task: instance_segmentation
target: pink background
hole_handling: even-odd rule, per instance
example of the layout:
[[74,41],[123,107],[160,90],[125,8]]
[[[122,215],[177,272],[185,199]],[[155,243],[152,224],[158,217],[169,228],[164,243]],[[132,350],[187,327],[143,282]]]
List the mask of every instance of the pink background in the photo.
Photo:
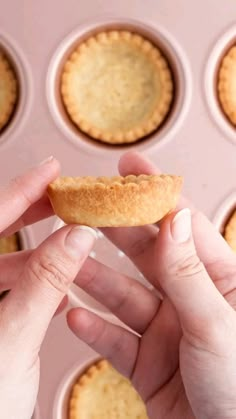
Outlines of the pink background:
[[[150,157],[166,172],[183,175],[185,179],[184,192],[219,226],[225,215],[236,203],[235,169],[236,165],[236,132],[221,114],[215,101],[215,76],[218,60],[227,46],[236,40],[236,5],[235,0],[219,1],[159,0],[126,0],[113,1],[103,0],[31,1],[0,0],[1,11],[0,22],[0,44],[9,52],[16,64],[21,81],[21,99],[18,111],[10,126],[0,137],[0,182],[4,183],[26,168],[52,154],[60,160],[65,175],[110,175],[116,173],[117,162],[123,150],[93,145],[67,126],[57,107],[57,96],[55,92],[54,74],[69,45],[95,27],[120,22],[145,32],[153,39],[160,38],[160,44],[170,58],[178,81],[176,107],[166,127],[147,141],[129,148],[138,149]],[[76,373],[76,369],[97,355],[72,336],[66,325],[64,313],[53,320],[41,351],[42,367],[39,397],[39,411],[36,416],[44,419],[65,417],[57,411],[61,398],[54,399],[62,382],[70,370]],[[35,245],[54,230],[56,217],[34,226],[26,231],[30,246]],[[113,248],[112,253],[115,264],[118,257]],[[109,249],[105,252],[111,261]]]

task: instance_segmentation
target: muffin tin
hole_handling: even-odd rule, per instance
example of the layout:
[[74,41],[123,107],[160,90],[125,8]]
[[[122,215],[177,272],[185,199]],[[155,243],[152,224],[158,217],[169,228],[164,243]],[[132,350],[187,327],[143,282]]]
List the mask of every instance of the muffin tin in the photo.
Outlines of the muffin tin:
[[[116,174],[119,157],[126,150],[139,150],[152,159],[164,172],[183,175],[185,179],[184,191],[221,231],[228,216],[236,205],[235,169],[236,165],[236,130],[225,117],[219,105],[216,92],[217,72],[223,55],[236,40],[236,25],[232,18],[236,13],[236,3],[232,1],[225,6],[222,0],[202,2],[183,0],[177,2],[149,0],[145,2],[138,0],[111,2],[107,0],[67,1],[56,2],[56,0],[36,2],[25,0],[23,7],[12,0],[2,1],[1,5],[4,12],[0,18],[0,46],[8,55],[16,72],[20,87],[18,103],[14,115],[9,124],[0,134],[0,182],[5,183],[12,177],[48,156],[53,155],[61,161],[63,175],[79,176],[93,175],[97,176]],[[64,111],[59,94],[59,83],[62,66],[73,47],[91,34],[108,28],[132,30],[147,37],[159,46],[168,59],[174,76],[175,86],[175,98],[173,107],[166,121],[159,130],[144,140],[130,146],[109,146],[92,141],[73,127]],[[65,312],[53,319],[41,350],[41,382],[34,419],[66,419],[66,400],[71,382],[82,369],[99,356],[73,336],[66,326]],[[96,251],[103,260],[113,266],[121,265],[123,270],[144,281],[123,256],[100,236]],[[27,229],[24,247],[34,247],[59,226],[60,221],[53,217]],[[105,309],[84,298],[73,288],[70,293],[70,305],[89,305],[96,312],[111,320],[117,322]],[[214,21],[208,18],[214,13]]]
[[101,144],[87,136],[78,130],[70,120],[63,105],[60,93],[60,85],[62,69],[67,59],[73,50],[85,40],[91,36],[107,30],[127,30],[131,32],[135,32],[143,36],[159,48],[167,59],[172,74],[174,85],[174,99],[169,114],[160,128],[154,134],[150,134],[146,139],[140,141],[134,145],[141,150],[146,149],[150,143],[154,144],[155,142],[166,141],[173,136],[180,125],[185,115],[191,95],[191,87],[189,66],[181,47],[162,29],[156,29],[150,25],[146,25],[141,22],[123,18],[117,19],[111,17],[110,19],[101,19],[96,21],[96,24],[88,23],[71,33],[59,46],[54,55],[50,64],[47,79],[47,96],[50,109],[55,121],[64,133],[67,138],[75,144],[75,146],[81,148],[84,142],[87,150],[94,151],[95,147],[97,152],[102,151],[106,148],[106,153],[110,151],[114,154],[114,148],[126,149],[129,145],[117,146],[113,146],[105,144]]

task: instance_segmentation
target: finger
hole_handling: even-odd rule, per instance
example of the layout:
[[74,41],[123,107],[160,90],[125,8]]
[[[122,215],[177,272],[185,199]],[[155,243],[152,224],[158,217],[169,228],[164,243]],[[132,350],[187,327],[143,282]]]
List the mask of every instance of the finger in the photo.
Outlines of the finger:
[[[151,225],[147,226],[126,228],[105,228],[101,229],[108,239],[124,252],[135,264],[143,274],[151,283],[156,279],[152,267],[153,256],[157,230],[155,226]],[[151,162],[143,158],[139,152],[126,152],[121,158],[119,162],[119,172],[124,176],[131,174],[139,175],[140,174],[155,174],[161,172]]]
[[47,185],[58,176],[60,167],[58,161],[52,157],[40,165],[19,176],[12,180],[8,186],[3,189],[0,194],[0,211],[1,215],[0,224],[0,233],[16,221],[30,207],[42,197],[45,192]]
[[32,250],[25,251],[19,251],[14,253],[2,255],[0,257],[0,292],[5,290],[10,289],[16,284],[18,279],[22,274],[26,263],[32,253]]
[[[221,236],[220,238],[217,230],[204,214],[197,210],[193,204],[185,197],[181,195],[177,209],[181,209],[187,207],[191,209],[193,221],[193,229],[196,246],[199,256],[204,259],[204,263],[208,263],[211,264],[220,258],[224,261],[226,256],[232,259],[232,254],[229,247]],[[159,172],[149,160],[143,158],[141,154],[136,152],[128,152],[121,157],[119,164],[119,169],[122,174],[125,175],[132,173],[137,175],[142,173],[153,174]]]
[[159,282],[176,309],[180,319],[184,334],[189,341],[203,345],[209,350],[213,344],[220,346],[222,342],[221,330],[225,330],[226,324],[230,321],[234,312],[217,289],[208,274],[202,262],[197,255],[192,237],[191,228],[191,214],[189,209],[183,209],[175,215],[168,217],[163,223],[160,230],[157,241],[155,264],[155,269],[159,278]]
[[[192,226],[194,234],[196,248],[200,258],[204,263],[209,275],[214,275],[219,290],[225,294],[232,291],[232,282],[225,279],[235,275],[235,259],[229,247],[223,238],[219,236],[218,232],[206,216],[194,208],[194,207],[185,197],[181,197],[178,207],[180,209],[187,206],[192,210]],[[155,234],[157,234],[152,225],[152,231],[145,226],[143,227],[122,229],[118,228],[103,229],[105,235],[131,259],[149,281],[152,282],[157,279],[153,276],[152,263],[152,257],[154,250]],[[154,165],[139,153],[135,152],[127,152],[121,158],[119,164],[119,169],[122,175],[126,175],[132,173],[137,175],[143,173],[152,174],[158,172]]]
[[[182,333],[176,312],[173,306],[166,297],[161,304],[157,315],[153,319],[149,326],[143,335],[139,351],[139,362],[137,363],[132,376],[132,381],[136,388],[142,396],[142,398],[146,401],[152,397],[155,392],[164,387],[167,382],[170,382],[179,367],[179,345]],[[151,374],[147,374],[147,371],[151,371]]]
[[27,262],[21,277],[9,294],[2,302],[0,307],[1,311],[2,325],[3,332],[1,336],[4,342],[4,330],[7,330],[6,338],[19,348],[23,345],[25,346],[25,355],[34,352],[37,354],[50,321],[64,296],[66,295],[71,284],[88,255],[94,243],[95,237],[95,232],[87,227],[71,226],[67,226],[55,232],[47,239],[32,253]]
[[[56,316],[62,312],[63,312],[63,311],[67,306],[68,302],[68,298],[66,295],[60,303],[54,314],[54,316]],[[1,301],[8,295],[11,290],[12,289],[8,289],[0,293],[0,301]]]
[[82,267],[75,280],[76,284],[94,298],[109,309],[111,312],[123,322],[138,333],[142,334],[146,329],[156,313],[160,304],[160,300],[149,290],[143,285],[136,280],[117,272],[92,258],[88,258]]
[[[0,270],[1,274],[0,281],[0,301],[9,294],[8,293],[17,283],[20,279],[26,263],[31,255],[33,251],[31,249],[26,251],[21,251],[14,253],[4,255],[0,256]],[[66,295],[61,302],[56,310],[55,315],[60,314],[66,307],[68,302],[68,298]]]
[[18,220],[13,223],[6,229],[1,233],[0,232],[0,237],[6,237],[19,231],[25,226],[33,224],[54,214],[51,204],[46,194],[35,203],[29,208],[25,211],[25,212]]
[[[1,274],[0,281],[0,300],[7,296],[10,290],[16,285],[18,281],[21,277],[26,264],[33,251],[31,249],[26,251],[21,251],[14,253],[4,255],[0,256],[0,270]],[[56,310],[55,315],[60,314],[64,310],[67,305],[68,301],[68,297],[66,295],[61,302]]]
[[60,303],[56,310],[54,314],[54,316],[56,316],[62,313],[66,308],[68,304],[68,298],[69,297],[65,296]]
[[142,226],[144,227],[109,228],[105,228],[101,229],[102,231],[109,240],[126,254],[131,261],[135,264],[138,269],[143,275],[150,283],[156,282],[156,275],[153,269],[153,261],[155,246],[157,235],[157,229],[153,226]]
[[110,361],[121,373],[129,377],[130,377],[135,364],[135,361],[138,353],[139,345],[139,338],[135,335],[119,326],[111,324],[92,313],[81,308],[76,308],[69,311],[67,315],[67,321],[70,328],[76,336],[87,344],[94,350]]

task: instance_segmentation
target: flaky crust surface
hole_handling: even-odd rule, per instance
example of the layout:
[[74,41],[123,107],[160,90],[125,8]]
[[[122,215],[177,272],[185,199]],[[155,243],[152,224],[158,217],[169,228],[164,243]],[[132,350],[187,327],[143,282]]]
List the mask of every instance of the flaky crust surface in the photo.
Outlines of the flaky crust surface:
[[227,223],[225,229],[224,233],[224,237],[225,239],[233,250],[234,251],[236,252],[236,208],[233,213]]
[[10,118],[13,112],[17,99],[17,81],[14,73],[8,61],[0,50],[0,131],[6,125]]
[[106,31],[91,37],[80,45],[71,55],[64,66],[61,81],[61,92],[64,105],[72,121],[84,132],[94,139],[113,144],[131,143],[146,136],[158,128],[166,116],[170,108],[173,97],[173,80],[167,61],[157,47],[140,35],[126,31]]
[[221,64],[219,72],[219,78],[218,87],[219,99],[224,112],[231,122],[232,124],[236,125],[236,45],[232,47],[224,57]]
[[148,419],[145,406],[139,395],[133,387],[130,381],[117,372],[106,360],[102,360],[91,366],[81,377],[73,387],[69,404],[69,419],[110,419],[114,418],[119,419]]
[[93,177],[63,177],[59,178],[48,186],[48,194],[55,212],[66,224],[74,223],[86,225],[94,227],[103,227],[136,226],[154,223],[158,221],[176,207],[183,181],[181,177],[168,175],[141,175],[137,176],[131,175],[126,177],[117,176],[112,178],[102,177],[97,178]]

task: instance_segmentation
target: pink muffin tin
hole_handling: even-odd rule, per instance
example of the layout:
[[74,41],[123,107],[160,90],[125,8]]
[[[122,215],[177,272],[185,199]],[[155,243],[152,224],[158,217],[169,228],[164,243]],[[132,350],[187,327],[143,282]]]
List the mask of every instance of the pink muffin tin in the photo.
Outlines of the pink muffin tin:
[[[69,1],[43,0],[39,2],[27,0],[20,2],[0,0],[2,13],[0,17],[0,44],[11,60],[19,80],[20,95],[15,113],[9,125],[0,134],[0,183],[6,183],[12,177],[48,156],[53,155],[61,161],[63,175],[107,175],[116,174],[119,157],[126,150],[138,150],[153,160],[164,172],[183,175],[185,179],[184,191],[221,231],[229,214],[236,205],[236,185],[235,178],[236,156],[236,130],[223,115],[216,95],[216,79],[220,61],[224,53],[236,40],[236,3],[230,0],[225,7],[223,0],[194,2],[189,0],[165,1],[120,0],[116,2],[105,0]],[[175,100],[169,116],[161,128],[144,141],[128,146],[118,147],[105,145],[94,142],[78,131],[68,119],[61,102],[59,91],[60,72],[65,59],[76,44],[91,34],[105,28],[124,28],[136,31],[146,36],[160,47],[168,58],[175,82]],[[74,337],[67,327],[64,312],[52,321],[41,351],[41,379],[37,405],[33,419],[67,419],[68,395],[72,384],[80,372],[98,357],[96,353]],[[91,255],[139,280],[146,281],[125,257],[101,235]],[[62,224],[55,216],[26,229],[20,234],[24,248],[34,247]],[[69,295],[71,305],[81,305],[89,308],[112,321],[117,321],[107,310],[73,286]]]

